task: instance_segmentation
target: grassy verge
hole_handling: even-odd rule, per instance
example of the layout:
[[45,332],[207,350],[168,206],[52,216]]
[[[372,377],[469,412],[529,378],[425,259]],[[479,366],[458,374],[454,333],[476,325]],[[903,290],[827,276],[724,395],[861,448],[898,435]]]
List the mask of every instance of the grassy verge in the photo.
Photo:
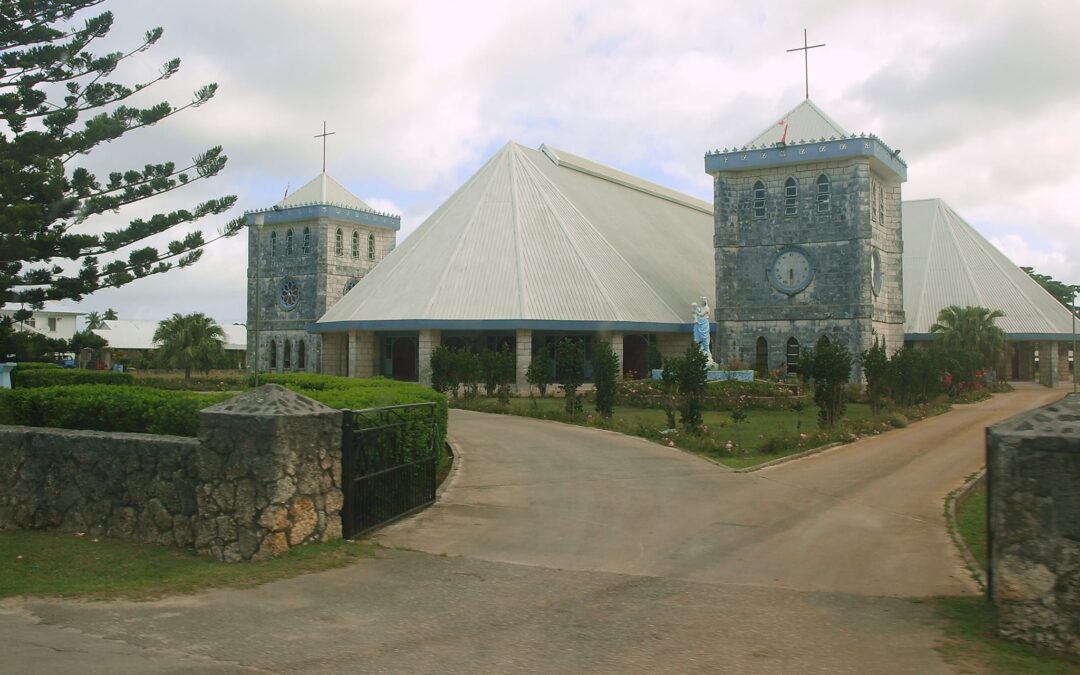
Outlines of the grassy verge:
[[20,595],[145,600],[168,595],[187,594],[218,587],[247,587],[309,573],[347,566],[360,559],[372,557],[376,548],[371,544],[340,540],[296,548],[285,555],[269,561],[237,564],[223,563],[180,549],[102,538],[98,539],[51,531],[0,531],[0,598]]
[[934,600],[938,615],[944,620],[947,640],[938,648],[944,659],[964,672],[986,672],[1013,675],[1080,675],[1080,658],[1058,653],[1040,651],[1023,644],[1002,640],[996,636],[996,618],[994,607],[982,597],[938,598]]
[[986,496],[985,481],[982,481],[973,489],[957,510],[957,528],[960,535],[982,569],[986,569],[988,558],[987,552],[986,523]]
[[451,401],[451,407],[503,414],[513,414],[601,428],[638,436],[672,447],[677,447],[706,456],[732,468],[745,468],[833,443],[853,441],[861,437],[905,425],[908,421],[947,411],[948,403],[936,403],[891,413],[879,418],[873,417],[868,405],[859,403],[848,404],[843,422],[834,429],[822,430],[818,427],[816,407],[807,406],[800,409],[746,410],[738,421],[730,412],[705,411],[703,429],[697,433],[668,429],[663,410],[619,405],[610,419],[605,419],[588,409],[573,417],[566,415],[562,398],[512,398],[507,405],[492,398],[480,397]]

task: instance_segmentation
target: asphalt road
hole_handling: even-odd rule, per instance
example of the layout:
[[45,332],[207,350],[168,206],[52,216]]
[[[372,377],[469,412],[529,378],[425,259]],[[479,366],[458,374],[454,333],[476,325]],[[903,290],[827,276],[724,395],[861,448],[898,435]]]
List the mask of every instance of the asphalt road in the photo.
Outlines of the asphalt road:
[[376,539],[390,548],[381,557],[341,569],[243,590],[212,592],[145,603],[10,599],[0,603],[0,673],[429,673],[514,672],[951,673],[934,648],[942,636],[929,606],[909,599],[925,595],[975,593],[944,530],[941,499],[982,463],[983,428],[989,423],[1058,398],[1062,392],[1027,388],[899,430],[759,472],[739,475],[680,451],[613,434],[526,419],[453,412],[450,430],[462,453],[438,505],[381,532]]

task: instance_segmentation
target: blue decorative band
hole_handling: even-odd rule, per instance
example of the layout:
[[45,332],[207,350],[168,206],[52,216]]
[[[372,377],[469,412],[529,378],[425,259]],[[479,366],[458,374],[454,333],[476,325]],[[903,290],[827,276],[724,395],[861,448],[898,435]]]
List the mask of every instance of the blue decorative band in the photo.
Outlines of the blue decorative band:
[[886,170],[902,181],[906,180],[907,167],[899,157],[899,151],[893,152],[879,140],[873,137],[842,138],[818,142],[710,153],[705,155],[705,171],[710,174],[754,168],[761,169],[810,162],[818,162],[859,157],[869,157],[877,168]]

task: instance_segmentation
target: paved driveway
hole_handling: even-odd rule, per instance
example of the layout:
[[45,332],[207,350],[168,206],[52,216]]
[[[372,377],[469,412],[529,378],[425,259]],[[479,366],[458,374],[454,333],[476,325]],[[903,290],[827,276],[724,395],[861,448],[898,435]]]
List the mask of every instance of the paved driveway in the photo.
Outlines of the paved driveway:
[[807,459],[751,474],[735,474],[685,453],[614,434],[517,418],[453,412],[452,433],[464,452],[439,504],[378,534],[381,544],[413,550],[388,550],[383,557],[342,569],[239,591],[221,591],[148,603],[92,603],[12,599],[0,604],[0,672],[96,673],[613,672],[858,673],[875,672],[950,673],[933,648],[941,636],[928,606],[899,596],[974,593],[944,532],[942,497],[981,464],[983,427],[992,422],[1062,395],[1033,387]]

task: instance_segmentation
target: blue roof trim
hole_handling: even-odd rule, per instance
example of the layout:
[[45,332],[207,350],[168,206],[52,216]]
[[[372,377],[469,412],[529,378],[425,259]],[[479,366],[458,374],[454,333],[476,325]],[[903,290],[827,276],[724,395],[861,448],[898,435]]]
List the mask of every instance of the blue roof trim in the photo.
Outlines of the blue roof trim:
[[321,217],[332,218],[385,229],[400,230],[400,216],[371,212],[339,206],[319,204],[311,204],[292,207],[267,209],[245,212],[245,225],[253,225],[255,215],[263,213],[265,225],[315,219]]
[[[1071,342],[1072,338],[1072,333],[1006,333],[1006,337],[1007,341],[1041,341],[1064,342]],[[909,333],[905,335],[905,341],[933,341],[937,336],[931,333]]]
[[756,168],[760,169],[811,162],[829,161],[859,157],[869,157],[877,168],[887,170],[904,182],[907,178],[907,168],[905,163],[899,159],[899,151],[893,152],[885,144],[875,137],[853,137],[771,147],[748,148],[740,150],[706,153],[705,158],[705,172],[711,174],[726,171]]
[[[637,332],[651,333],[658,332],[692,332],[693,323],[612,322],[592,321],[516,320],[429,320],[403,319],[398,320],[364,321],[340,321],[310,324],[306,329],[310,332],[322,333],[354,330],[375,331],[387,331],[429,329],[467,331],[502,330],[524,329],[550,331],[583,331],[587,332],[606,331]],[[714,331],[716,323],[711,324]]]

